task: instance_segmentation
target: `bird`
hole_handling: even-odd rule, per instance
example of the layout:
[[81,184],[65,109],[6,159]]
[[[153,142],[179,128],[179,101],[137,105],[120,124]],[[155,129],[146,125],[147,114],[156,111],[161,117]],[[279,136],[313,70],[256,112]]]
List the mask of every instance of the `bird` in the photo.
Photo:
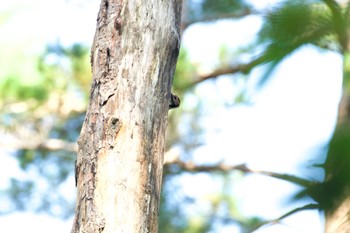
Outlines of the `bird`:
[[180,98],[178,96],[171,93],[171,95],[169,101],[169,110],[171,109],[178,108],[180,105]]

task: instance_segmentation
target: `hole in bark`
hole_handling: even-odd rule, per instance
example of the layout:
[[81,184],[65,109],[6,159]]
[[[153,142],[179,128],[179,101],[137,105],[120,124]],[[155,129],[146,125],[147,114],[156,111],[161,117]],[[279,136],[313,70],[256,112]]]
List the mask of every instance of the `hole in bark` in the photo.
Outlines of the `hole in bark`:
[[108,0],[105,0],[104,3],[104,5],[107,12],[109,5],[109,4]]
[[122,19],[118,17],[115,19],[114,26],[115,30],[118,31],[118,35],[121,35],[122,23]]
[[107,68],[109,72],[110,55],[110,50],[108,47],[106,53],[107,51]]
[[112,125],[116,125],[119,121],[119,119],[115,117],[114,116],[111,120],[111,123]]

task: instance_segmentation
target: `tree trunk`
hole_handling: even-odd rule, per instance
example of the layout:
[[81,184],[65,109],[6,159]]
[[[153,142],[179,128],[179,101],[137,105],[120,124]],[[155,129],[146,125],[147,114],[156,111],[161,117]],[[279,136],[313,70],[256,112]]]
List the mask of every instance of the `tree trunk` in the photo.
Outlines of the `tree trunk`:
[[342,200],[334,211],[326,211],[325,214],[325,233],[349,233],[350,231],[349,215],[350,205],[350,198],[344,198],[346,199]]
[[167,115],[169,107],[170,90],[179,50],[180,41],[179,28],[180,24],[181,0],[130,0],[126,1],[118,0],[102,0],[97,21],[97,27],[92,50],[91,59],[93,74],[90,102],[78,142],[79,147],[76,164],[76,175],[78,192],[75,216],[72,232],[110,232],[116,233],[157,232],[157,223],[161,184],[165,133],[167,125]]

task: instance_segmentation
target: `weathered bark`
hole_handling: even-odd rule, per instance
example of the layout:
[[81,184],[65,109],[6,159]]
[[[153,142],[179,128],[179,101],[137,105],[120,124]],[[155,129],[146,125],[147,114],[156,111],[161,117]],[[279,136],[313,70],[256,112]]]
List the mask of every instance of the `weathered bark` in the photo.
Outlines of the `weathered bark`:
[[76,174],[78,191],[75,218],[72,232],[157,232],[157,223],[161,184],[165,132],[166,128],[171,85],[179,50],[180,40],[179,30],[180,22],[181,0],[150,0],[146,1],[138,0],[102,0],[97,21],[97,27],[93,45],[91,59],[93,72],[93,80],[89,106],[78,143],[79,148],[76,164]]

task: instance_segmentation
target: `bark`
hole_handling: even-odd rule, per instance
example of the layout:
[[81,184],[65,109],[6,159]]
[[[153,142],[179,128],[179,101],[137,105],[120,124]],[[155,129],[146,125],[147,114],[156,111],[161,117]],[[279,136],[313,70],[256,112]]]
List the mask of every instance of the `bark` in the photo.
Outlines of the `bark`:
[[179,28],[180,24],[181,0],[150,0],[146,1],[136,0],[102,0],[97,21],[97,27],[93,45],[91,59],[93,74],[90,102],[78,143],[78,154],[76,164],[76,175],[78,192],[75,216],[72,232],[157,232],[157,223],[161,184],[165,132],[167,125],[167,117],[172,79],[176,64],[180,42]]
[[326,211],[325,216],[326,221],[325,222],[325,233],[349,233],[350,231],[349,215],[350,203],[350,198],[346,198],[341,202],[340,203],[334,211]]

